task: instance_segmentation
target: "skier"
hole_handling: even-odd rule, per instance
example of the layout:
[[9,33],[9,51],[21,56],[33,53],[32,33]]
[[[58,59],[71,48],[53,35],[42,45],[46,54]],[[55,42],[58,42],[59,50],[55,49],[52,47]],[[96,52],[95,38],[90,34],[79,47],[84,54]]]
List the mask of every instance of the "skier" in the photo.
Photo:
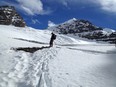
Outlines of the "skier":
[[56,38],[56,36],[52,31],[51,35],[50,44],[49,42],[50,47],[53,47],[53,42]]

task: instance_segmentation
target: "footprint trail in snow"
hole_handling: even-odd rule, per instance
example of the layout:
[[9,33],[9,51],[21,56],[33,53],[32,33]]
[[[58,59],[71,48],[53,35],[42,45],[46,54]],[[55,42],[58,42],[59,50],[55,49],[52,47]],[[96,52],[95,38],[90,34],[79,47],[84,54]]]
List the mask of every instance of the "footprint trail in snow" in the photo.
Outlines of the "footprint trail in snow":
[[57,54],[57,53],[60,48],[48,48],[50,49],[46,49],[40,50],[32,54],[30,53],[28,53],[21,51],[15,53],[14,58],[12,62],[14,63],[14,67],[8,71],[6,71],[0,72],[0,87],[51,87],[51,80],[49,76],[49,71],[48,73],[49,69],[48,66],[49,60],[53,59]]

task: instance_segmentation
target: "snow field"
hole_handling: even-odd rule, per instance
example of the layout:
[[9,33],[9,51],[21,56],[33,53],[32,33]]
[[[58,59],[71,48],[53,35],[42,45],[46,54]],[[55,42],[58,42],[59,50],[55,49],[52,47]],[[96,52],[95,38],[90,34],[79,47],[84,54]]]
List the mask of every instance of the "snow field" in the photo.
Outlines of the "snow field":
[[30,53],[22,51],[17,51],[17,52],[11,49],[13,46],[13,48],[22,47],[37,47],[48,46],[51,34],[51,31],[45,30],[36,30],[32,28],[27,27],[25,28],[19,28],[11,26],[6,26],[0,25],[0,33],[1,31],[0,38],[0,87],[116,87],[116,68],[115,70],[116,62],[116,48],[112,45],[106,44],[102,44],[94,42],[87,41],[77,38],[73,38],[68,36],[62,35],[57,34],[57,38],[54,43],[54,47],[50,48],[46,48],[41,50],[39,50],[34,53]]
[[[112,67],[113,61],[114,63],[116,62],[110,59],[115,59],[116,53],[116,48],[115,50],[114,46],[107,46],[107,49],[106,46],[91,46],[91,45],[89,46],[78,46],[73,47],[74,49],[70,49],[66,47],[66,48],[61,49],[56,58],[49,64],[51,76],[52,78],[52,87],[87,87],[115,87],[116,85],[115,80],[116,82],[116,78],[114,78],[116,75],[116,71],[115,67]],[[106,53],[110,51],[110,53],[108,54]],[[80,49],[78,50],[74,50],[76,49]],[[92,48],[94,47],[94,49]],[[85,50],[86,48],[86,52]],[[95,51],[96,50],[98,51]]]

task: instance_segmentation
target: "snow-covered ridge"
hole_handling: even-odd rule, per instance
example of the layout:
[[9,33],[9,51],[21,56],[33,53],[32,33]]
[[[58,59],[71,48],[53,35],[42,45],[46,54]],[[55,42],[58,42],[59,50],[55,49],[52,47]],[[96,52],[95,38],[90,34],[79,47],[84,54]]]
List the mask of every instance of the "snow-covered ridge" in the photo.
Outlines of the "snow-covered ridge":
[[63,24],[67,23],[71,24],[73,22],[77,20],[76,18],[73,18],[69,20],[64,22]]
[[110,34],[116,32],[115,30],[108,28],[104,28],[103,31],[104,34]]
[[[32,45],[36,47],[37,46],[41,47],[42,45],[42,44],[32,43],[33,42],[43,43],[45,45],[47,45],[48,47],[51,35],[51,31],[47,30],[39,30],[29,27],[22,28],[11,26],[0,25],[1,29],[0,30],[1,34],[0,35],[0,44],[5,45],[9,47],[18,47],[16,46],[21,47],[19,46],[24,47],[32,46]],[[66,44],[90,44],[91,42],[80,40],[82,39],[74,39],[71,37],[69,37],[65,35],[60,35],[56,33],[57,35],[57,39],[55,40],[55,44],[59,45]],[[26,42],[26,41],[30,41],[31,42]],[[11,43],[6,43],[6,42],[10,42]]]

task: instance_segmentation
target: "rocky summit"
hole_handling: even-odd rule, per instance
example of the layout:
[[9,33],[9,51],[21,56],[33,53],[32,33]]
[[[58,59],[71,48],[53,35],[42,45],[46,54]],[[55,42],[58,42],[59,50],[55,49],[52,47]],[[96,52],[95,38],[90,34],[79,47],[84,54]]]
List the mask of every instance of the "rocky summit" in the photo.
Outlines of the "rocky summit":
[[63,23],[50,27],[48,29],[61,34],[71,34],[78,37],[86,38],[91,40],[102,41],[108,42],[111,43],[116,43],[116,31],[112,29],[104,28],[96,26],[89,21],[87,20],[82,20],[81,18],[81,20],[74,18],[72,19],[71,19]]
[[7,25],[13,25],[17,27],[25,27],[26,25],[25,21],[23,19],[20,15],[16,10],[14,6],[0,6],[0,24]]

